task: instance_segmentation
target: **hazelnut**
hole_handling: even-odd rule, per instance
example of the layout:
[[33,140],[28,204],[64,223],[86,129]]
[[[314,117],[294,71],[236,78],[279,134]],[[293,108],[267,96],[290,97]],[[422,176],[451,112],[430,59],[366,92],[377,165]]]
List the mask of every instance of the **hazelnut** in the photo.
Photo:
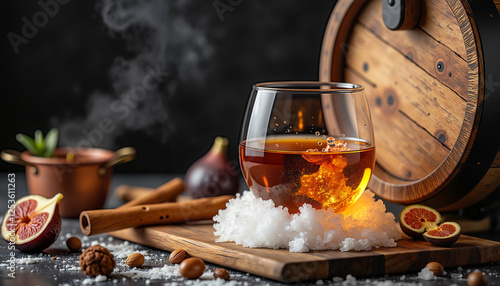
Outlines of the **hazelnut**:
[[79,251],[81,249],[82,245],[82,244],[81,240],[77,237],[71,237],[66,240],[66,244],[69,250],[73,252]]
[[213,274],[214,278],[218,278],[226,280],[228,280],[230,279],[230,275],[226,269],[222,268],[216,268]]
[[200,277],[204,272],[205,268],[205,264],[201,259],[193,257],[186,259],[182,261],[179,267],[179,273],[184,277],[190,279],[195,279]]
[[177,250],[172,251],[169,257],[169,261],[174,264],[176,264],[181,263],[184,259],[186,255],[186,251],[183,249],[175,249]]
[[442,276],[444,272],[444,267],[438,262],[430,262],[424,267],[427,268],[432,272],[433,272],[435,276]]
[[139,267],[143,265],[145,260],[144,256],[140,253],[134,253],[130,255],[129,255],[125,262],[128,266],[133,267]]
[[476,270],[468,275],[467,280],[467,284],[470,286],[484,286],[488,285],[489,281],[488,280],[488,276],[481,272]]

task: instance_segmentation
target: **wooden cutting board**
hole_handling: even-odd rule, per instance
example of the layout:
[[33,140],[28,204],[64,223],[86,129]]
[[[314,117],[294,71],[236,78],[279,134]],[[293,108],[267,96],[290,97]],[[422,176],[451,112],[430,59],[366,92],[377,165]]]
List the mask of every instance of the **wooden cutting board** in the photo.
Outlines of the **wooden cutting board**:
[[439,262],[445,267],[452,267],[495,262],[500,261],[500,243],[464,235],[451,247],[439,247],[433,246],[426,242],[407,239],[400,240],[397,247],[391,248],[381,248],[366,252],[314,251],[307,253],[291,253],[287,250],[283,249],[276,250],[259,248],[247,248],[231,243],[216,243],[212,221],[197,224],[153,226],[123,230],[110,233],[110,235],[136,243],[168,251],[180,248],[186,249],[189,255],[197,257],[209,262],[272,279],[285,282],[291,282],[322,279],[330,279],[336,276],[344,277],[348,274],[356,276],[373,276],[393,273],[412,272],[419,272],[428,262],[435,261]]

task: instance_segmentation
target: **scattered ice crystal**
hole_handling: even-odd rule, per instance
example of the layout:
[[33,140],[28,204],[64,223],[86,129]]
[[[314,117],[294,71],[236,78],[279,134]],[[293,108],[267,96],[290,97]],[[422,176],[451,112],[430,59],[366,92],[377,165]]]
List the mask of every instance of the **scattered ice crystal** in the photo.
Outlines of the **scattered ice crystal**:
[[[114,258],[125,259],[130,255],[135,252],[141,253],[145,258],[147,260],[151,259],[150,258],[147,251],[145,250],[137,250],[137,245],[128,243],[128,241],[125,241],[125,242],[118,244],[101,242],[99,243],[96,242],[95,244],[99,244],[107,249],[116,257]],[[93,240],[92,245],[94,245],[94,241]]]
[[365,251],[380,247],[395,247],[397,240],[402,237],[397,228],[394,215],[386,212],[385,204],[380,200],[375,200],[374,195],[371,191],[366,190],[358,201],[342,213],[334,213],[332,209],[325,210],[323,209],[317,210],[307,203],[300,207],[300,214],[289,214],[287,209],[280,206],[276,207],[271,200],[263,200],[254,196],[251,192],[247,191],[228,202],[226,209],[220,211],[214,218],[215,235],[219,236],[216,242],[232,241],[245,247],[286,248],[291,252],[306,252],[310,250],[335,250],[348,251],[352,250]]
[[453,273],[450,275],[452,279],[458,279],[462,278],[462,274],[460,273]]
[[162,267],[157,267],[149,268],[145,270],[138,268],[129,269],[125,271],[116,270],[116,272],[122,276],[128,277],[134,279],[138,279],[143,278],[152,280],[161,279],[165,279],[174,276],[178,276],[178,265],[171,266],[166,264]]
[[98,275],[97,277],[96,275],[95,282],[103,282],[107,280],[107,276],[103,275]]
[[343,278],[339,277],[333,277],[332,281],[335,283],[338,283],[343,281]]
[[430,280],[435,279],[437,278],[432,271],[431,271],[427,268],[423,268],[418,274],[418,278],[424,280]]
[[71,271],[79,271],[81,270],[79,266],[73,266],[67,265],[66,268],[66,270]]
[[24,258],[16,258],[15,261],[16,264],[22,264],[26,265],[29,264],[33,264],[44,261],[44,258],[34,257],[26,257]]
[[350,274],[349,273],[346,277],[346,279],[344,284],[349,285],[356,285],[357,283],[357,281],[355,277]]

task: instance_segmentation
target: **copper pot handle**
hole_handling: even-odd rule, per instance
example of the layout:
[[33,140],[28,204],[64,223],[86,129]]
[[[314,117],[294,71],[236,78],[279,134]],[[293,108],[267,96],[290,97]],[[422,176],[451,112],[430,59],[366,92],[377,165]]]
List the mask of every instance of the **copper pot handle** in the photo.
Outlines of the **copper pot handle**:
[[114,157],[102,165],[98,170],[98,175],[101,176],[105,175],[105,174],[109,168],[114,166],[120,164],[128,162],[132,160],[136,157],[136,151],[134,148],[130,147],[125,147],[116,151]]
[[34,175],[38,173],[38,169],[34,165],[30,164],[22,159],[21,156],[21,152],[14,150],[11,149],[1,150],[0,156],[4,161],[9,163],[21,165],[25,166],[29,166],[31,171]]

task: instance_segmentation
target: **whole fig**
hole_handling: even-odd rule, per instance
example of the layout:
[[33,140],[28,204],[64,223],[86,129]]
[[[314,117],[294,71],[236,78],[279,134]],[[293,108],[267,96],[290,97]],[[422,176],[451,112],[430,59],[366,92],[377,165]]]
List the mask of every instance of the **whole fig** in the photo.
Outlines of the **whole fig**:
[[185,178],[185,184],[187,193],[193,198],[210,197],[225,195],[235,195],[239,189],[239,169],[230,162],[227,155],[228,139],[223,137],[216,137],[213,146],[207,153],[192,164],[188,169]]

